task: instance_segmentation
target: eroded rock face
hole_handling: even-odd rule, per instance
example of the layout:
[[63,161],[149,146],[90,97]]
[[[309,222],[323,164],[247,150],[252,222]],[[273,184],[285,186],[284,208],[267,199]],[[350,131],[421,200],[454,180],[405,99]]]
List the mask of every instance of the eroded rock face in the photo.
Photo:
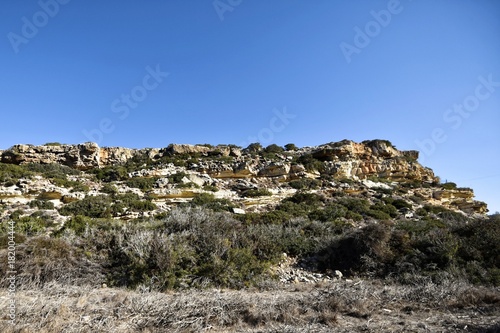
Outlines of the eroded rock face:
[[96,143],[83,143],[85,144],[73,145],[44,146],[24,145],[25,144],[16,145],[7,150],[3,151],[1,158],[2,163],[23,164],[32,163],[47,164],[54,163],[68,166],[79,169],[84,169],[99,166],[99,154],[100,148]]
[[[172,144],[165,148],[159,149],[154,148],[136,149],[117,147],[100,147],[95,143],[89,143],[82,144],[50,146],[16,145],[7,150],[1,152],[0,159],[3,163],[23,164],[28,163],[37,163],[44,164],[55,163],[69,166],[81,170],[122,164],[136,156],[143,156],[153,160],[166,156],[231,157],[235,159],[232,163],[214,160],[205,160],[194,166],[197,171],[205,173],[217,178],[279,177],[286,179],[294,179],[309,175],[302,165],[283,160],[282,162],[270,162],[255,157],[239,148],[227,145],[209,146],[202,145]],[[377,177],[386,178],[397,181],[408,180],[415,180],[429,182],[434,182],[436,178],[431,170],[422,166],[417,162],[418,152],[414,151],[400,151],[394,148],[388,141],[380,140],[365,141],[361,143],[346,140],[303,149],[295,154],[299,156],[307,154],[324,163],[324,173],[328,174],[337,178],[347,178],[364,179],[370,177]]]
[[355,178],[364,179],[368,177],[374,177],[385,178],[397,181],[408,180],[415,180],[427,182],[433,182],[437,180],[432,170],[422,166],[417,162],[418,156],[418,151],[400,151],[394,148],[388,141],[380,140],[365,141],[360,143],[344,140],[339,142],[322,145],[312,151],[312,156],[318,160],[325,161],[326,173],[341,178]]
[[[4,163],[19,164],[33,163],[46,164],[55,163],[83,170],[123,164],[137,156],[146,166],[139,166],[127,176],[144,178],[153,177],[157,178],[152,194],[158,198],[157,204],[168,206],[168,200],[188,201],[207,186],[217,189],[216,196],[253,204],[271,205],[296,190],[283,184],[292,180],[308,178],[317,179],[323,193],[341,193],[356,195],[371,192],[374,188],[397,189],[398,183],[411,183],[407,197],[418,196],[425,204],[438,205],[468,213],[484,213],[488,211],[485,203],[474,200],[473,190],[464,188],[450,189],[441,188],[432,170],[417,163],[418,151],[399,151],[390,142],[383,140],[373,140],[360,143],[344,140],[313,147],[304,147],[294,151],[271,154],[260,154],[230,145],[186,145],[172,144],[165,148],[132,149],[119,147],[99,147],[95,142],[75,145],[16,145],[0,152],[0,161]],[[21,180],[15,185],[11,184],[0,188],[0,200],[24,203],[35,198],[42,192],[58,192],[62,196],[57,200],[60,204],[79,199],[84,193],[71,193],[69,188],[59,187],[46,180],[34,178]],[[266,188],[272,192],[272,196],[249,200],[239,196],[243,190]],[[183,187],[179,187],[168,177],[180,173],[186,174],[181,181]],[[138,191],[138,195],[145,196],[140,190],[120,184],[118,192]],[[87,179],[92,194],[99,194],[100,185]],[[184,162],[189,163],[168,163],[164,161]]]

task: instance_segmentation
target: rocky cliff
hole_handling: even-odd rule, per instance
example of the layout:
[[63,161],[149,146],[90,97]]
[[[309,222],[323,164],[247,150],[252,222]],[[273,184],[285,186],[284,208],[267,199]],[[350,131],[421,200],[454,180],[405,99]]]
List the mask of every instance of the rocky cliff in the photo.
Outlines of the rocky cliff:
[[[358,143],[347,140],[338,142],[332,143],[285,152],[276,159],[268,160],[239,147],[224,145],[213,146],[201,145],[171,144],[165,148],[157,149],[153,148],[137,149],[132,149],[117,147],[100,147],[95,143],[87,143],[75,145],[51,145],[39,146],[20,144],[0,152],[0,159],[1,163],[20,164],[36,163],[43,164],[55,163],[82,170],[122,164],[135,157],[147,158],[153,161],[169,156],[187,157],[191,156],[205,159],[192,167],[200,172],[223,178],[228,177],[234,178],[263,177],[280,177],[284,179],[290,179],[307,176],[306,170],[293,159],[309,157],[323,163],[322,173],[337,177],[364,179],[373,176],[396,180],[419,180],[427,182],[434,182],[436,178],[431,170],[422,166],[417,162],[418,156],[418,151],[400,151],[394,148],[388,141],[380,140],[374,140]],[[234,157],[232,162],[216,160],[217,156]],[[208,157],[215,157],[211,161]],[[319,176],[318,172],[312,174]]]
[[102,191],[106,184],[112,184],[119,193],[132,193],[153,202],[157,208],[151,212],[139,212],[124,208],[124,212],[116,215],[131,218],[146,214],[157,214],[180,202],[186,202],[203,193],[209,193],[219,199],[230,199],[234,204],[234,211],[240,213],[269,210],[298,191],[310,191],[327,197],[345,195],[363,198],[373,203],[381,200],[385,195],[407,201],[406,209],[400,209],[398,214],[409,218],[420,208],[430,205],[437,205],[466,214],[483,214],[487,212],[486,203],[475,201],[472,189],[443,186],[432,171],[418,163],[418,151],[401,151],[385,140],[372,140],[359,143],[347,140],[311,147],[284,149],[275,145],[264,148],[257,144],[244,148],[231,145],[197,145],[171,144],[164,148],[131,149],[118,147],[99,147],[95,142],[75,145],[17,145],[0,152],[0,160],[3,165],[64,165],[81,171],[79,175],[68,176],[69,181],[58,181],[42,173],[37,173],[28,177],[2,182],[0,177],[0,201],[9,206],[27,204],[40,198],[50,200],[56,208],[89,196],[108,195]]

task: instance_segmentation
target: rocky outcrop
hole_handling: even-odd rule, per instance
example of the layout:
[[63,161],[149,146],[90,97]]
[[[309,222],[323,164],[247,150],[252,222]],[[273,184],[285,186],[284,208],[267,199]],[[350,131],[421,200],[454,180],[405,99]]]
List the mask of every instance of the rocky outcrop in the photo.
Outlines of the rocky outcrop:
[[3,152],[0,160],[4,163],[20,164],[33,163],[46,164],[55,163],[65,165],[76,168],[81,169],[97,166],[99,165],[99,153],[100,149],[98,145],[94,143],[84,143],[86,144],[72,145],[43,146],[25,145],[24,144],[16,145]]
[[469,188],[458,188],[456,189],[445,189],[437,190],[433,192],[433,198],[439,201],[442,205],[446,205],[460,210],[468,213],[472,213],[474,212],[478,213],[483,214],[488,212],[487,205],[483,202],[473,200],[474,196],[473,190]]
[[[57,163],[81,170],[119,165],[135,159],[127,176],[131,178],[154,178],[153,184],[146,190],[134,188],[123,179],[115,181],[118,193],[133,192],[141,198],[151,197],[160,212],[170,209],[171,205],[189,201],[198,194],[207,192],[220,199],[229,199],[238,205],[239,213],[272,209],[282,200],[299,190],[310,190],[318,192],[328,198],[347,195],[361,196],[371,200],[386,195],[397,195],[410,203],[409,212],[399,211],[406,218],[415,218],[411,212],[426,205],[438,205],[467,214],[484,214],[488,211],[485,203],[474,200],[474,194],[471,189],[442,187],[431,169],[424,167],[417,162],[418,151],[398,151],[389,141],[373,140],[360,143],[345,140],[312,147],[305,147],[292,151],[258,152],[229,145],[186,145],[172,144],[165,148],[132,149],[119,147],[99,147],[95,142],[75,145],[16,145],[0,152],[0,162],[18,164],[36,163],[43,164]],[[50,200],[57,207],[90,195],[100,195],[103,185],[94,176],[84,172],[69,181],[79,182],[86,186],[62,185],[38,174],[31,177],[0,183],[0,203],[23,205],[37,199]],[[245,195],[262,189],[268,190],[262,196],[252,197]],[[305,180],[288,184],[291,180]],[[316,179],[311,182],[305,178]]]
[[397,181],[410,180],[414,180],[428,182],[435,182],[437,179],[431,169],[423,167],[417,162],[418,156],[418,151],[399,151],[387,141],[383,140],[376,140],[366,141],[359,143],[347,140],[344,140],[339,142],[326,144],[320,146],[311,153],[314,158],[325,162],[325,173],[341,178],[356,178],[363,179],[369,177],[376,177],[389,179]]
[[[317,178],[323,175],[339,179],[349,179],[360,180],[370,178],[381,178],[399,182],[417,181],[431,183],[438,182],[431,169],[423,167],[417,162],[418,151],[399,151],[390,142],[383,140],[374,140],[358,143],[346,140],[313,147],[307,147],[294,151],[275,154],[272,159],[232,145],[220,145],[216,146],[204,145],[171,144],[165,148],[155,148],[133,149],[118,147],[100,147],[94,143],[87,143],[75,145],[46,145],[42,146],[26,145],[16,145],[0,153],[0,162],[17,164],[36,163],[46,164],[55,163],[69,166],[81,170],[85,170],[123,164],[135,157],[139,157],[143,160],[160,161],[165,157],[170,161],[189,159],[188,170],[201,174],[205,174],[215,179],[249,179],[254,177],[271,179],[282,182],[303,178]],[[183,171],[177,167],[164,165],[160,168],[146,169],[134,172],[131,177],[139,176],[144,177],[171,175],[169,168],[174,168],[178,172]],[[310,165],[302,164],[303,158],[308,156],[317,162],[312,169]],[[199,179],[193,183],[203,183]],[[463,202],[471,203],[468,199]]]

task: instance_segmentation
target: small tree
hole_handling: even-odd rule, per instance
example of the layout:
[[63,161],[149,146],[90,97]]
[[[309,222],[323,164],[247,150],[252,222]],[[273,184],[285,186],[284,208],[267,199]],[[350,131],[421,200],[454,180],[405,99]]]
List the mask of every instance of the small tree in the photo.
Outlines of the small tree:
[[251,153],[255,153],[260,152],[263,148],[261,144],[257,142],[256,143],[252,143],[245,149],[247,150]]
[[265,148],[265,152],[270,153],[280,153],[284,151],[284,149],[282,147],[275,144],[270,144]]
[[288,151],[294,151],[298,150],[298,148],[295,144],[291,143],[289,143],[284,146],[287,152]]

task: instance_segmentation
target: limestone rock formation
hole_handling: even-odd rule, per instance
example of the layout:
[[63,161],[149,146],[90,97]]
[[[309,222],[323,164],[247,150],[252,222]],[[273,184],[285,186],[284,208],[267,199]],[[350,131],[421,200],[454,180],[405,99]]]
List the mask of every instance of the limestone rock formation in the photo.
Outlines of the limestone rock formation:
[[[171,144],[164,148],[133,149],[118,147],[99,147],[95,142],[72,145],[47,145],[39,146],[23,144],[16,145],[6,150],[0,150],[0,162],[11,164],[26,164],[30,163],[49,164],[54,163],[82,170],[122,165],[131,160],[145,162],[144,166],[136,166],[127,176],[143,178],[155,177],[154,188],[151,193],[158,197],[183,200],[190,199],[204,187],[216,187],[219,191],[217,196],[240,200],[241,191],[251,189],[266,188],[274,193],[271,200],[253,199],[253,203],[269,204],[291,194],[280,185],[295,180],[311,178],[322,184],[324,193],[343,192],[352,196],[369,192],[376,188],[383,188],[387,191],[397,188],[398,184],[414,184],[407,193],[431,204],[437,204],[463,212],[483,214],[487,212],[486,204],[475,200],[472,189],[446,189],[439,187],[439,182],[432,170],[418,163],[418,151],[399,151],[387,140],[370,140],[359,143],[347,140],[310,147],[304,147],[296,150],[271,153],[240,148],[233,145],[203,145]],[[29,195],[27,187],[34,191],[57,191],[67,199],[78,198],[78,194],[71,194],[67,188],[58,188],[45,180],[33,180],[21,181],[17,187],[0,187],[0,196],[4,198],[15,198]],[[169,178],[176,174],[184,174],[181,180],[182,188],[178,188]],[[130,187],[122,187],[121,192],[131,191]],[[94,183],[93,188],[98,192],[100,185]],[[350,186],[346,180],[357,183]],[[198,188],[189,189],[190,185]]]

